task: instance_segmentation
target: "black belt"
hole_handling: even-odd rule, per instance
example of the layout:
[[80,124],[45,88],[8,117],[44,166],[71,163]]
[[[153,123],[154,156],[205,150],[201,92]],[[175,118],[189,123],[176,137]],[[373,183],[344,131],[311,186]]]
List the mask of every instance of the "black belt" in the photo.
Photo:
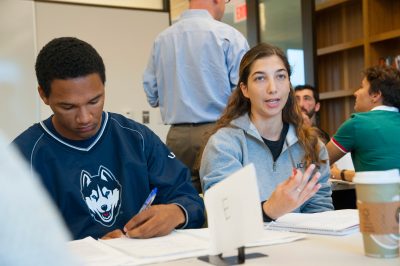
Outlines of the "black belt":
[[172,124],[171,126],[175,127],[186,126],[190,126],[195,127],[203,125],[215,123],[216,122],[201,122],[199,123],[184,123]]

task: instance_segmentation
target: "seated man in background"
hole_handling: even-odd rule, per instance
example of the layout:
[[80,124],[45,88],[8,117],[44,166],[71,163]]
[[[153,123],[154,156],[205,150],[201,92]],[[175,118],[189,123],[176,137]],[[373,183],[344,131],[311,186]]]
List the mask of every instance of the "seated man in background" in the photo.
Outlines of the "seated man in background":
[[[38,55],[35,68],[39,86],[38,91],[43,102],[52,109],[53,115],[43,121],[32,126],[16,138],[14,142],[32,167],[39,173],[43,183],[61,212],[74,238],[79,239],[87,236],[108,238],[121,236],[125,234],[131,237],[144,238],[166,235],[176,228],[192,228],[201,227],[204,221],[204,204],[191,183],[189,170],[175,157],[155,134],[145,126],[117,114],[103,111],[105,96],[105,68],[102,58],[90,44],[72,37],[64,37],[52,40],[42,48]],[[139,213],[139,211],[153,187],[159,189],[153,206]]]
[[[327,145],[331,165],[347,153],[351,152],[354,165],[355,171],[374,171],[394,169],[400,169],[400,140],[399,136],[400,128],[400,74],[399,70],[388,67],[377,66],[366,69],[360,87],[354,94],[356,98],[354,109],[357,113],[353,114],[348,120],[344,122]],[[342,170],[339,174],[336,170],[333,174],[334,178],[352,181],[355,173],[352,171]]]
[[319,94],[315,87],[307,84],[305,85],[299,85],[295,87],[295,94],[296,100],[303,114],[304,122],[306,124],[314,127],[318,129],[318,133],[321,140],[324,144],[328,143],[330,139],[329,134],[324,131],[320,128],[319,129],[318,123],[317,114],[320,109]]
[[[298,104],[301,109],[303,115],[304,123],[317,129],[319,137],[324,144],[327,144],[330,140],[330,135],[317,126],[319,125],[318,114],[320,107],[319,94],[315,87],[307,84],[305,85],[300,85],[295,87],[295,92],[296,100]],[[355,190],[349,186],[345,189],[343,189],[343,184],[341,184],[341,189],[337,190],[334,182],[332,186],[332,194],[333,204],[336,209],[351,208],[355,208]],[[331,178],[337,175],[337,168],[335,163],[331,167]]]
[[44,266],[63,265],[68,266],[78,264],[73,259],[67,250],[66,242],[69,236],[60,216],[52,203],[45,190],[41,187],[39,182],[36,177],[32,177],[28,166],[24,160],[20,158],[14,149],[0,136],[0,186],[3,190],[0,194],[0,200],[2,208],[2,218],[0,222],[0,265],[14,266],[15,265],[39,265]]

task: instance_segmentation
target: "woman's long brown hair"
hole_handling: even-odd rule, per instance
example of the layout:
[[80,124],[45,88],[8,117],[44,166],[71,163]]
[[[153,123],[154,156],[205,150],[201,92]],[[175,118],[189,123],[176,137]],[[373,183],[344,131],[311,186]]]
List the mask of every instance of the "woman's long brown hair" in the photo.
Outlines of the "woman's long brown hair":
[[[240,84],[247,85],[252,66],[255,61],[262,58],[276,55],[281,59],[290,77],[291,71],[288,59],[280,48],[264,43],[260,43],[248,51],[241,60],[239,72],[239,79],[238,84],[229,99],[228,104],[213,130],[207,134],[207,139],[221,128],[226,127],[231,127],[230,122],[246,113],[250,115],[251,113],[251,103],[249,99],[244,96],[240,88]],[[318,135],[315,129],[304,124],[300,109],[296,102],[293,90],[291,86],[287,101],[282,112],[282,118],[283,122],[291,124],[295,126],[297,136],[300,144],[305,151],[304,160],[307,166],[313,163],[320,164],[321,162],[325,163],[326,162],[319,159],[320,148],[318,142]],[[203,149],[198,157],[198,164],[200,161]]]

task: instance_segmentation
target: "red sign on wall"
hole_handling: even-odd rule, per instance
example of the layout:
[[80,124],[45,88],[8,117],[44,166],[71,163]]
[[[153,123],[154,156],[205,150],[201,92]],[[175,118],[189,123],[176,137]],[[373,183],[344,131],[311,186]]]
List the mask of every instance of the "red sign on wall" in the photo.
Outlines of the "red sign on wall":
[[235,10],[234,21],[236,23],[243,21],[247,19],[247,8],[246,3],[240,3],[242,4],[238,4],[235,6]]

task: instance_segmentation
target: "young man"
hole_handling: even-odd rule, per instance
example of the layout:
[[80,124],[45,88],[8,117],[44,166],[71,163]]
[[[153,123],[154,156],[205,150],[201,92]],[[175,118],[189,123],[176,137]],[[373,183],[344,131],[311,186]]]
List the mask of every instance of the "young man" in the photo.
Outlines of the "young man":
[[315,127],[319,130],[319,134],[320,138],[325,144],[330,141],[330,135],[318,127],[317,118],[317,113],[320,109],[319,94],[317,90],[312,86],[307,84],[305,85],[299,85],[295,87],[295,94],[297,102],[301,109],[303,113],[304,121],[308,123],[311,126]]
[[143,77],[143,85],[149,104],[153,107],[159,106],[164,124],[171,125],[166,141],[167,145],[192,171],[192,181],[197,190],[201,192],[198,170],[196,166],[196,160],[199,150],[204,144],[204,133],[213,128],[214,122],[218,119],[226,105],[229,97],[237,84],[240,60],[249,48],[248,43],[241,33],[234,28],[220,21],[224,15],[226,0],[190,0],[189,5],[189,10],[185,11],[177,22],[158,35],[153,46],[153,50]]
[[[144,126],[120,115],[103,111],[105,96],[105,68],[102,58],[92,46],[85,42],[71,37],[53,39],[41,49],[36,62],[36,73],[39,85],[38,91],[44,103],[50,106],[53,112],[51,117],[31,127],[17,137],[14,141],[33,169],[37,171],[41,177],[42,181],[60,210],[75,240],[87,236],[108,238],[121,236],[125,234],[131,237],[145,238],[167,234],[175,228],[193,228],[202,226],[204,219],[204,204],[191,184],[189,171],[168,149],[154,133]],[[153,187],[159,190],[152,207],[138,213]]]

